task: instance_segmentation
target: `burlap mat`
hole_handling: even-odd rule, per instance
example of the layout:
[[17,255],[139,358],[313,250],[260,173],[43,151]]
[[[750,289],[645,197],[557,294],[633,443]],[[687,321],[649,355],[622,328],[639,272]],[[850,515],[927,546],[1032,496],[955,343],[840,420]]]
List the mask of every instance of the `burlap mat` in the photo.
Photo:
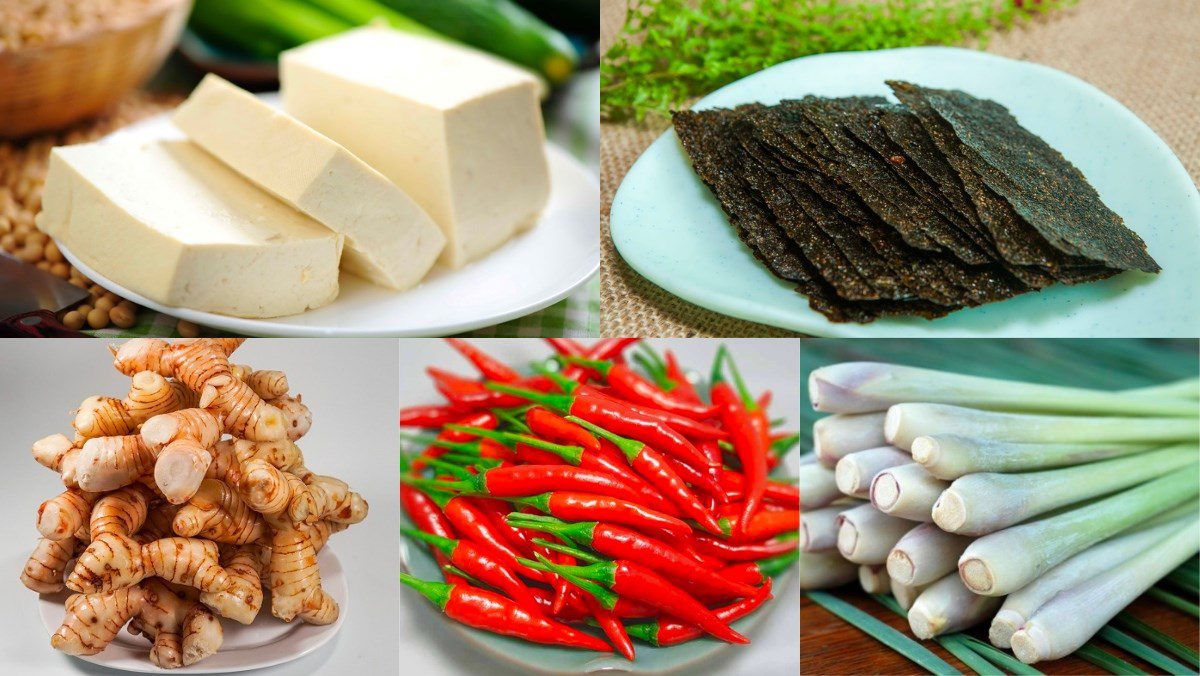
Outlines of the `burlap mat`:
[[[1194,180],[1200,181],[1200,45],[1200,2],[1193,0],[1080,0],[1079,6],[1050,15],[1029,26],[993,37],[985,51],[1048,65],[1080,77],[1114,97],[1152,127],[1182,161]],[[686,302],[666,292],[633,271],[617,254],[608,235],[609,215],[613,195],[632,163],[664,129],[641,129],[628,125],[603,124],[601,141],[602,335],[673,336],[789,336],[790,332],[717,314]],[[624,21],[625,0],[603,0],[601,20],[602,47],[608,47]]]

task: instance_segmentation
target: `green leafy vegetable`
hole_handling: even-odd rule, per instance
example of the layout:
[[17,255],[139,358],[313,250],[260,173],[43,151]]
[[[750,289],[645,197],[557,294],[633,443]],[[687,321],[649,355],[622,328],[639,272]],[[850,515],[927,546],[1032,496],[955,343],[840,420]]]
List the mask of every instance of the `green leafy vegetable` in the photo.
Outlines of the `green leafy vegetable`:
[[602,117],[614,121],[661,119],[693,97],[704,94],[740,78],[789,59],[817,53],[879,49],[910,46],[960,44],[973,40],[984,42],[991,31],[1006,29],[1030,16],[1073,4],[1075,0],[1044,0],[1037,2],[1006,0],[630,0],[624,30],[605,54],[602,70]]

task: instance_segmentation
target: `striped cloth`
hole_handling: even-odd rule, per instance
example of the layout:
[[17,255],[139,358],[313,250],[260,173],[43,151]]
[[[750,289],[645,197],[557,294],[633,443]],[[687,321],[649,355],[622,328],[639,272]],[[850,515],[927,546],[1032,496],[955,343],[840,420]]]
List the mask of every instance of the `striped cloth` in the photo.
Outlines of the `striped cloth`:
[[[590,70],[575,77],[545,108],[545,115],[548,138],[569,152],[598,174],[599,170],[599,70]],[[594,278],[565,299],[535,313],[499,324],[462,334],[471,337],[582,337],[598,336],[600,327],[600,302],[599,279]],[[157,337],[178,337],[176,318],[147,309],[141,309],[137,325],[123,330],[114,326],[104,329],[86,331],[92,336],[104,338]],[[234,335],[204,326],[201,333],[206,336]]]

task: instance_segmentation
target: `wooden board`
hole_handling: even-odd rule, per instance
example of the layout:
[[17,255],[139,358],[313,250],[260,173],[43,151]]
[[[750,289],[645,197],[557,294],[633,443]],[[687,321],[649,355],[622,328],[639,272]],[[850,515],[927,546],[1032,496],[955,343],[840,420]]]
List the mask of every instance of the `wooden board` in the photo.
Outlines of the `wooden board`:
[[[829,675],[842,674],[877,674],[900,675],[925,673],[921,668],[860,630],[803,596],[801,602],[801,673]],[[1141,597],[1127,609],[1132,615],[1187,645],[1196,647],[1200,636],[1200,621],[1152,599]],[[830,591],[912,638],[907,621],[886,608],[865,593],[856,584]],[[1046,674],[1103,674],[1107,672],[1081,658],[1071,656],[1060,660],[1036,664],[1036,668]],[[1162,671],[1129,655],[1105,642],[1096,640],[1098,646],[1149,673],[1162,673]],[[967,675],[975,673],[934,641],[927,641],[922,644]],[[968,632],[986,642],[986,624]]]

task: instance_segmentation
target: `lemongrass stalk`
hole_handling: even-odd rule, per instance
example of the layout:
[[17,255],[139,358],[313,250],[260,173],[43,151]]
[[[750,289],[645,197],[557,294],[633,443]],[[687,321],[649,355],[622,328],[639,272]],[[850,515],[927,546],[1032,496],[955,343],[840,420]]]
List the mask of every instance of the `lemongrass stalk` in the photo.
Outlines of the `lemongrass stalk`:
[[988,410],[1030,413],[1117,414],[1128,416],[1197,416],[1196,402],[1168,395],[1140,393],[1133,394],[987,378],[877,362],[846,362],[816,369],[809,376],[810,399],[815,410],[836,413],[863,413],[885,410],[896,403],[915,402],[954,404]]
[[929,522],[917,526],[908,532],[898,541],[889,554],[886,563],[889,575],[898,582],[907,586],[927,585],[956,570],[958,559],[971,542],[970,538],[945,532]]
[[917,598],[908,611],[908,618],[911,630],[918,638],[927,639],[944,634],[963,630],[984,620],[1000,605],[1001,599],[973,594],[956,574],[948,574],[930,585]]
[[1196,511],[1189,506],[1187,513],[1168,521],[1123,534],[1095,545],[1066,560],[1021,589],[1007,596],[989,627],[989,639],[994,646],[1010,649],[1012,636],[1037,610],[1059,592],[1087,580],[1144,551],[1196,517]]
[[861,587],[867,593],[887,593],[890,589],[890,579],[884,565],[860,565],[858,573]]
[[1059,444],[1010,442],[976,437],[937,434],[916,437],[911,444],[912,457],[935,477],[945,480],[953,480],[968,474],[979,472],[1017,472],[1066,466],[1148,451],[1163,444],[1125,443]]
[[801,520],[799,546],[802,551],[822,551],[836,549],[838,528],[838,515],[849,508],[858,505],[858,500],[847,506],[837,505],[814,509],[806,509],[801,511]]
[[1047,416],[993,412],[942,404],[904,403],[890,407],[885,422],[885,436],[891,444],[905,450],[911,450],[914,439],[922,436],[951,434],[1014,442],[1065,443],[1090,443],[1105,442],[1128,443],[1168,443],[1200,440],[1200,416],[1195,411],[1191,417],[1159,418]]
[[1112,618],[1147,589],[1177,566],[1200,550],[1200,517],[1192,517],[1182,528],[1145,550],[1099,574],[1058,593],[1038,609],[1011,638],[1012,649],[1020,660],[1028,664],[1057,659],[1073,652],[1093,636]]
[[1145,396],[1155,396],[1172,397],[1181,399],[1196,400],[1200,399],[1200,377],[1194,377],[1180,380],[1161,385],[1125,390],[1124,393]]
[[799,559],[800,588],[804,590],[829,588],[839,586],[856,579],[858,566],[846,560],[834,550],[826,552],[801,552]]
[[830,504],[839,498],[843,497],[837,486],[834,471],[816,463],[802,465],[798,468],[797,473],[801,509],[819,508]]
[[834,467],[841,458],[850,453],[886,445],[883,431],[886,412],[856,415],[833,415],[817,420],[813,427],[814,451],[820,462],[830,468]]
[[906,585],[898,581],[894,578],[891,578],[891,591],[893,596],[902,609],[906,611],[910,609],[913,604],[920,595],[930,585]]
[[835,472],[835,478],[838,489],[844,494],[852,497],[869,498],[871,482],[878,473],[890,467],[911,463],[911,456],[893,447],[885,446],[851,453],[839,460]]
[[932,476],[919,464],[911,462],[886,469],[875,475],[870,487],[870,499],[877,509],[887,514],[915,521],[928,522],[933,520],[932,509],[942,493],[950,484]]
[[1164,512],[1200,494],[1200,482],[1196,479],[1200,467],[1194,463],[1169,474],[1088,504],[1029,523],[1011,527],[979,538],[969,545],[959,561],[959,573],[966,585],[976,593],[992,596],[1003,596],[1021,588],[1054,566],[1086,548],[1154,515]]
[[838,551],[847,559],[855,563],[878,565],[885,564],[889,553],[896,543],[913,526],[909,521],[881,513],[868,503],[843,512],[839,516],[839,525],[837,543]]
[[1059,469],[1017,474],[983,473],[971,474],[957,479],[941,494],[933,508],[933,522],[946,531],[968,535],[982,535],[994,532],[1063,506],[1110,493],[1168,473],[1196,462],[1200,452],[1195,446],[1173,446],[1152,452]]

